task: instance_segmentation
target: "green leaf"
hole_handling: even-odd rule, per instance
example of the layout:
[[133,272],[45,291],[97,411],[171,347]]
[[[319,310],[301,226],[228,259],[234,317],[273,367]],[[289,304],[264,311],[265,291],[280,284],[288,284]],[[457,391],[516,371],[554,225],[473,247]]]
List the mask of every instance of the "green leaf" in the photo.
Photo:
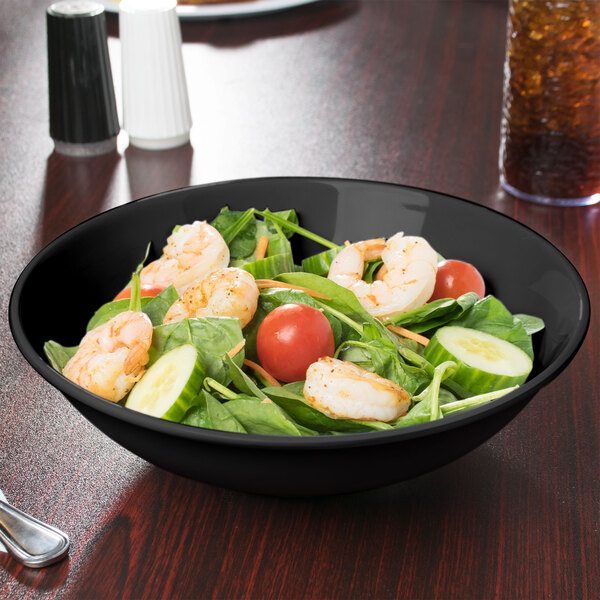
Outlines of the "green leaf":
[[251,208],[245,211],[230,211],[228,207],[224,207],[211,223],[222,235],[229,247],[231,260],[240,259],[249,256],[255,251],[256,245],[256,220],[254,217],[254,209]]
[[[206,366],[206,375],[227,386],[231,381],[224,357],[226,353],[238,344],[243,338],[239,322],[237,318],[217,317],[204,317],[195,319],[184,319],[178,322],[159,326],[154,329],[152,344],[149,351],[150,359],[148,366],[152,364],[161,356],[170,350],[181,345],[191,343],[197,348],[200,360]],[[237,354],[233,360],[237,363],[242,364],[244,357],[244,351]]]
[[541,318],[529,315],[523,314],[515,314],[514,318],[521,322],[526,332],[530,335],[532,335],[544,329],[545,327],[545,323]]
[[54,341],[50,340],[45,343],[43,349],[52,367],[56,370],[61,373],[72,356],[74,356],[79,346],[66,347]]
[[261,400],[268,398],[263,391],[259,388],[249,376],[245,374],[239,366],[227,355],[225,359],[229,368],[230,376],[234,386],[243,393]]
[[175,288],[171,285],[144,304],[142,310],[151,320],[153,327],[161,325],[167,312],[173,303],[177,301],[179,297]]
[[182,421],[183,423],[200,427],[217,430],[244,433],[247,431],[224,405],[203,389],[199,395],[197,404],[188,410]]
[[239,423],[250,433],[272,435],[289,435],[294,436],[313,435],[317,433],[297,424],[289,417],[285,413],[278,405],[272,402],[265,402],[251,397],[227,401],[224,405]]
[[420,333],[437,328],[458,318],[479,300],[477,294],[471,292],[461,295],[458,299],[449,298],[436,300],[416,309],[400,314],[385,320],[385,324],[390,324],[407,328],[416,333]]
[[[94,314],[86,326],[86,332],[88,332],[103,324],[122,312],[128,311],[130,304],[130,298],[125,298],[109,302],[101,306]],[[142,311],[148,303],[153,299],[149,297],[144,297],[140,299],[141,301]]]

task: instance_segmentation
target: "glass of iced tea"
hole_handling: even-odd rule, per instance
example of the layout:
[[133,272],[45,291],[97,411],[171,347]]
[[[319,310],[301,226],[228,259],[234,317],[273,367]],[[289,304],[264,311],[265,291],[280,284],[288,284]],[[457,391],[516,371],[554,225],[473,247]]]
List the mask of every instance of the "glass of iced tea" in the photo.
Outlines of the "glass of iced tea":
[[501,183],[505,190],[517,197],[545,204],[571,206],[594,204],[600,201],[600,0],[510,0],[507,37],[500,157]]

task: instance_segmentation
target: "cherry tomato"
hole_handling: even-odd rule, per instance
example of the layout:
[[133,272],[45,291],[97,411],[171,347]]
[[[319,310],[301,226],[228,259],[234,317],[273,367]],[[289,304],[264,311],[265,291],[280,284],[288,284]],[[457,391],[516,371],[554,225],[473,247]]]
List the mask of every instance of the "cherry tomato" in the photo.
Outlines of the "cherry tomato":
[[[153,297],[157,295],[165,289],[166,287],[152,284],[141,284],[140,297]],[[118,294],[114,299],[115,300],[123,299],[131,297],[131,287],[127,287]]]
[[305,379],[307,367],[323,356],[332,356],[335,351],[334,336],[329,322],[322,312],[310,306],[301,304],[286,304],[275,309],[267,315],[259,327],[257,335],[257,352],[262,366],[277,379],[286,382],[299,381]]
[[485,284],[481,275],[473,265],[459,260],[444,260],[438,264],[438,267],[434,291],[429,301],[445,298],[457,298],[463,294],[469,292],[475,292],[482,299],[485,294]]

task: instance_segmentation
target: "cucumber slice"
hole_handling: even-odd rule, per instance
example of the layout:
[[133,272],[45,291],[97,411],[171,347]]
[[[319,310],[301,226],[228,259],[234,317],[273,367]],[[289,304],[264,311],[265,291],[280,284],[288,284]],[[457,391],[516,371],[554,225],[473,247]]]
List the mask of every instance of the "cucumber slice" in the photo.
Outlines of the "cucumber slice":
[[205,375],[205,369],[198,357],[198,352],[192,344],[185,344],[171,350],[159,358],[147,371],[131,390],[125,405],[128,408],[153,416],[177,422],[181,421],[201,388]]
[[335,257],[343,248],[343,246],[338,246],[306,258],[302,260],[302,271],[324,276],[327,276],[332,262]]
[[269,256],[259,260],[242,265],[241,268],[247,271],[257,279],[272,279],[282,273],[293,272],[295,269],[291,255],[287,254],[278,254],[273,256]]
[[532,369],[532,361],[528,355],[515,345],[482,331],[455,326],[448,326],[438,329],[424,350],[424,357],[435,366],[449,360],[457,363],[458,369],[451,379],[475,395],[523,384]]

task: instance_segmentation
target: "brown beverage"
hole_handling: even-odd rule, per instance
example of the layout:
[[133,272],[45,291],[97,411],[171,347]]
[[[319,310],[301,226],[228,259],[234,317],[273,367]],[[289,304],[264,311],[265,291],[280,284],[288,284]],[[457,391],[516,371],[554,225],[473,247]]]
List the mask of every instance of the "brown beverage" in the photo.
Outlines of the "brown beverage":
[[517,196],[549,204],[589,204],[600,201],[600,0],[511,0],[508,24],[500,164],[503,187]]

